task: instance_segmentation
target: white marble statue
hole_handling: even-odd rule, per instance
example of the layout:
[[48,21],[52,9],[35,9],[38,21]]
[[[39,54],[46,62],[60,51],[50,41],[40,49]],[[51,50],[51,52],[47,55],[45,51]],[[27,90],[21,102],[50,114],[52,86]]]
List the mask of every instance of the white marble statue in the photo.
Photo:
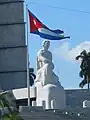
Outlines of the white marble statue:
[[36,89],[37,90],[36,94],[37,100],[36,99],[37,105],[38,106],[42,106],[43,104],[44,103],[45,103],[44,107],[46,108],[44,109],[60,109],[65,108],[65,94],[64,89],[61,85],[59,81],[59,80],[58,76],[54,73],[53,68],[54,70],[54,65],[52,61],[52,53],[48,50],[50,45],[50,41],[44,41],[42,45],[43,47],[43,48],[39,50],[37,57],[37,71],[35,83]]
[[36,80],[35,81],[41,82],[41,85],[44,86],[48,84],[52,84],[57,85],[59,86],[60,84],[58,76],[53,72],[54,66],[54,64],[52,62],[52,54],[48,49],[50,45],[50,41],[44,41],[42,45],[43,47],[43,48],[39,50],[37,57],[37,71]]

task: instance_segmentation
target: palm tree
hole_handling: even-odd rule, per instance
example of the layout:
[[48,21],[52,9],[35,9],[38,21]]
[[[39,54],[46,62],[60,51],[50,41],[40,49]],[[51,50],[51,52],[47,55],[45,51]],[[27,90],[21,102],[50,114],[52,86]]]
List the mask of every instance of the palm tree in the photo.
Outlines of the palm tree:
[[4,114],[2,117],[2,120],[23,120],[21,117],[19,112],[17,111],[12,111],[12,112]]
[[6,97],[8,94],[7,90],[6,92],[1,92],[0,95],[0,108],[5,109],[3,108],[8,108],[9,111],[11,111],[10,107],[9,102],[6,98]]
[[[6,91],[5,92],[1,92],[0,95],[0,105],[1,111],[5,111],[6,110],[5,114],[4,112],[1,118],[3,119],[1,120],[22,120],[20,116],[18,110],[17,112],[16,108],[14,108],[12,109],[9,102],[6,98],[8,95],[10,96],[12,94],[10,92]],[[9,93],[10,93],[10,94],[9,94]]]
[[[11,112],[11,108],[10,107],[9,102],[6,98],[6,97],[8,94],[8,92],[1,92],[0,95],[0,104],[1,114],[2,112],[3,111],[7,108],[9,112]],[[2,115],[2,120],[3,120],[3,116]]]
[[30,85],[31,87],[34,83],[34,79],[35,81],[36,75],[34,73],[34,69],[33,68],[29,68],[29,73]]
[[81,69],[79,75],[81,78],[84,78],[79,85],[79,87],[83,88],[84,85],[88,84],[88,88],[89,90],[90,76],[90,52],[86,52],[86,50],[84,50],[80,53],[81,54],[77,56],[76,59],[77,61],[80,57],[81,58],[81,62],[80,69]]

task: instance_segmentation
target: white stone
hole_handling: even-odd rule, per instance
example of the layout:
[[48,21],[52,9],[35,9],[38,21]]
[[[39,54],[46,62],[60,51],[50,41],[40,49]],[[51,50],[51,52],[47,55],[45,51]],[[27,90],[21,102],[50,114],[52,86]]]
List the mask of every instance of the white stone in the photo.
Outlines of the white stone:
[[51,99],[51,109],[55,109],[56,107],[56,102],[55,97],[52,101]]
[[[17,100],[19,99],[23,99],[28,98],[28,89],[26,88],[22,88],[20,89],[16,89],[12,91],[14,95]],[[36,97],[36,89],[33,85],[31,88],[30,86],[30,98],[32,98]]]
[[86,100],[84,101],[83,102],[83,108],[90,108],[90,101]]
[[64,109],[66,106],[65,93],[64,89],[61,85],[59,81],[59,79],[57,75],[53,72],[54,66],[54,64],[52,62],[52,54],[49,50],[48,52],[49,45],[50,47],[50,42],[48,41],[44,41],[43,44],[43,49],[42,49],[38,52],[37,61],[37,71],[35,83],[37,93],[36,95],[37,101],[36,99],[37,105],[38,106],[42,106],[42,102],[45,101],[45,109]]
[[50,84],[47,84],[47,85],[40,89],[39,90],[37,96],[37,106],[41,106],[42,105],[42,101],[45,101],[46,105],[45,104],[46,109],[64,109],[66,107],[65,100],[65,95],[63,87],[58,87],[54,85]]
[[36,106],[36,101],[32,101],[32,106]]
[[46,107],[46,101],[45,100],[43,101],[42,102],[43,109],[47,108]]

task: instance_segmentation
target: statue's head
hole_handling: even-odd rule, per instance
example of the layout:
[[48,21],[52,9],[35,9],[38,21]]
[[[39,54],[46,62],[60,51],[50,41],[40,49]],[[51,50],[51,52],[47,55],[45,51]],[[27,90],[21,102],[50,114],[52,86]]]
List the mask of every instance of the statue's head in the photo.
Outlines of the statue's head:
[[50,45],[50,41],[46,40],[44,40],[42,44],[42,45],[45,50],[49,50],[48,49]]

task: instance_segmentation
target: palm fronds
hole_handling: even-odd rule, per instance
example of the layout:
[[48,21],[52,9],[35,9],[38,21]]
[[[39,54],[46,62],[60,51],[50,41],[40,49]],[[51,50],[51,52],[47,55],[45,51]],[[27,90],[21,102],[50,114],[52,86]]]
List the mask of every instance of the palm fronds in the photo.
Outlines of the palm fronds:
[[86,52],[86,50],[84,50],[80,53],[81,54],[77,56],[76,59],[77,60],[79,60],[80,57],[81,59],[80,71],[79,75],[81,78],[85,78],[80,82],[79,87],[83,88],[88,82],[88,88],[89,90],[90,76],[90,52]]

